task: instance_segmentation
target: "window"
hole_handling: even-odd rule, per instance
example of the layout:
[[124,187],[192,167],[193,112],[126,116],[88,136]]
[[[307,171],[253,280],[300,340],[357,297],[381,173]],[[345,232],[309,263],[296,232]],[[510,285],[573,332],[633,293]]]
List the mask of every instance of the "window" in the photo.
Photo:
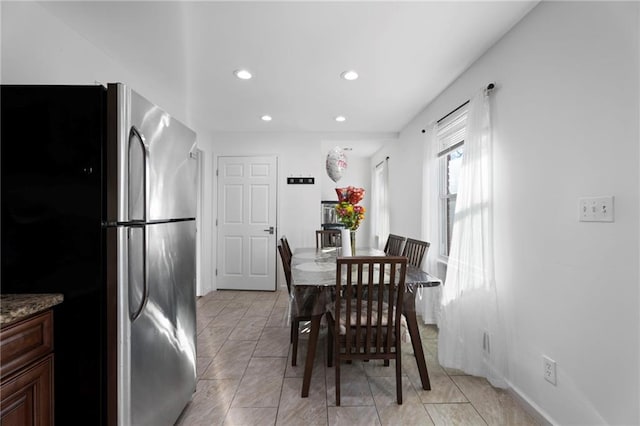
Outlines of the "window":
[[383,248],[389,231],[389,222],[388,187],[388,158],[381,162],[374,168],[373,193],[373,207],[372,212],[374,232],[375,244],[377,248]]
[[464,151],[464,140],[466,132],[467,102],[440,120],[436,127],[440,173],[439,203],[440,241],[440,255],[448,256],[450,248],[458,188],[458,179]]
[[441,254],[448,257],[451,242],[452,230],[454,216],[457,196],[458,182],[458,176],[462,159],[464,147],[460,146],[442,157],[440,161],[442,187],[440,195],[441,223]]

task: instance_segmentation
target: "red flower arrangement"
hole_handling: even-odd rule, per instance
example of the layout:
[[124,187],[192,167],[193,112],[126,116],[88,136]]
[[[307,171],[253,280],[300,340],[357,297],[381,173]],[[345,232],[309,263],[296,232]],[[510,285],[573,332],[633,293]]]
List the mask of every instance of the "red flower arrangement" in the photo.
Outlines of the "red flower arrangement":
[[358,188],[351,186],[344,188],[335,188],[339,202],[336,206],[336,212],[341,222],[349,229],[354,231],[357,230],[365,215],[365,209],[363,206],[357,205],[364,197],[365,191],[363,188]]

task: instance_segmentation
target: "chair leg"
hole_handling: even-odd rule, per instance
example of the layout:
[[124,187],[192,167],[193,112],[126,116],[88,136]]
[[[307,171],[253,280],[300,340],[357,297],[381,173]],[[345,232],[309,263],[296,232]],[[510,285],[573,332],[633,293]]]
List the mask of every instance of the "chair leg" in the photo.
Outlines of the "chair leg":
[[340,360],[337,355],[337,353],[336,352],[335,367],[335,386],[336,402],[336,406],[340,406]]
[[299,326],[299,322],[297,319],[293,319],[292,322],[292,333],[293,339],[292,337],[293,342],[292,357],[292,366],[296,366],[297,362],[297,352],[298,342]]
[[327,365],[328,367],[332,367],[333,365],[334,351],[334,341],[333,330],[329,327],[327,339]]
[[402,389],[401,366],[401,355],[399,347],[398,346],[395,360],[396,362],[396,381],[397,403],[401,405],[403,401],[402,394]]

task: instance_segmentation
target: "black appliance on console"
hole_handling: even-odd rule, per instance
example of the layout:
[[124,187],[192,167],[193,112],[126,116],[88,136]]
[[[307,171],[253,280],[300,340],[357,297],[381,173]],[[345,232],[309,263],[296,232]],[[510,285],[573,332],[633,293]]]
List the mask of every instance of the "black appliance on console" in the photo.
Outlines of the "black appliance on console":
[[[345,225],[339,221],[335,208],[338,203],[337,201],[321,201],[321,228],[324,230],[340,230],[345,228]],[[327,239],[323,241],[323,246],[327,247],[335,244],[335,241],[331,241]]]

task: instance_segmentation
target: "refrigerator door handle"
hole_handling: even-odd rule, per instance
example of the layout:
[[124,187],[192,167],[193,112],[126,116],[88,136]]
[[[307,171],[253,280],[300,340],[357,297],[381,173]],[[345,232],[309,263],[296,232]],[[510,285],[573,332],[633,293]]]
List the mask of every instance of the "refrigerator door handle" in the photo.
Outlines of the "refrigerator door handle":
[[[142,133],[138,129],[137,127],[132,125],[129,134],[129,169],[129,177],[136,175],[132,169],[131,156],[133,140],[136,139],[138,140],[142,149],[142,201],[142,218],[133,218],[131,212],[133,203],[130,197],[129,202],[129,221],[136,221],[147,222],[148,185],[148,165],[149,151],[148,146]],[[129,182],[129,195],[131,198],[131,182]]]
[[[132,125],[129,134],[128,146],[129,152],[128,160],[129,164],[129,186],[128,190],[129,196],[129,222],[134,223],[138,222],[143,223],[147,222],[148,209],[148,170],[149,150],[144,136],[136,126]],[[132,323],[140,316],[146,305],[149,297],[147,255],[148,251],[147,242],[147,228],[142,226],[142,238],[141,247],[137,245],[136,249],[141,250],[140,256],[142,281],[142,293],[139,305],[135,310],[129,312]],[[140,150],[136,152],[136,139],[139,143]],[[131,292],[135,290],[129,286],[130,299],[131,301]],[[141,161],[141,169],[136,160]],[[132,228],[138,228],[134,224]],[[141,206],[142,211],[138,210]]]
[[[142,297],[139,305],[135,311],[129,311],[130,319],[132,323],[140,316],[146,305],[149,297],[148,279],[147,258],[147,226],[132,226],[127,229],[130,236],[132,230],[137,228],[142,229],[142,251],[143,249],[142,258]],[[129,287],[129,293],[133,290]],[[131,249],[130,245],[129,249]]]

